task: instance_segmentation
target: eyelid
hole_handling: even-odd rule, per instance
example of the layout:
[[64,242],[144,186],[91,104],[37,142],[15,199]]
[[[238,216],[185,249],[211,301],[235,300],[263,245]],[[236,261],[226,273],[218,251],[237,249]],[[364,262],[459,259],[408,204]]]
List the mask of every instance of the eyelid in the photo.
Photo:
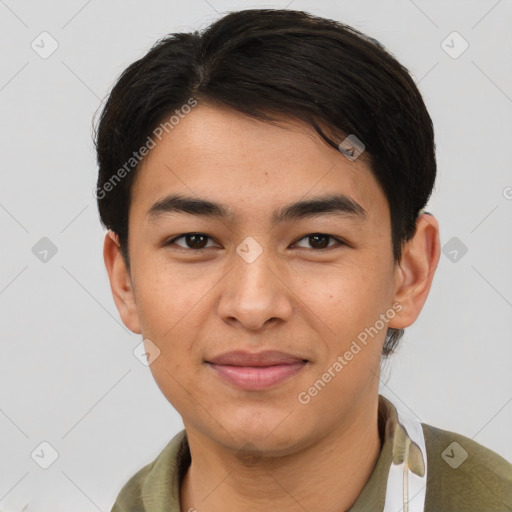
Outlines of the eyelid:
[[293,245],[297,244],[299,242],[312,236],[318,235],[329,238],[337,243],[329,245],[325,248],[321,249],[310,249],[316,252],[321,252],[330,249],[343,246],[349,246],[349,244],[342,239],[333,235],[327,233],[319,232],[312,232],[298,239]]
[[218,244],[214,238],[209,235],[205,233],[199,232],[187,232],[180,235],[176,236],[163,242],[163,247],[168,246],[174,244],[178,247],[184,250],[194,252],[199,252],[205,249],[211,248],[211,246],[198,249],[193,249],[183,246],[179,245],[175,243],[177,239],[183,238],[189,235],[199,235],[203,236],[207,238],[211,241]]
[[[318,235],[326,237],[336,242],[335,244],[319,249],[315,249],[311,248],[312,251],[319,252],[325,251],[332,248],[344,246],[350,246],[350,244],[344,240],[331,234],[319,232],[313,232],[305,235],[295,241],[292,245],[295,245],[299,242],[312,236]],[[167,246],[175,243],[177,239],[185,237],[188,235],[199,235],[203,236],[207,238],[214,243],[218,244],[218,242],[211,236],[201,232],[187,232],[182,234],[165,241],[162,246]],[[194,249],[186,247],[176,244],[180,248],[187,251],[194,252],[199,252],[205,249],[211,248],[212,247],[205,247],[198,249]],[[301,249],[305,249],[302,246]]]

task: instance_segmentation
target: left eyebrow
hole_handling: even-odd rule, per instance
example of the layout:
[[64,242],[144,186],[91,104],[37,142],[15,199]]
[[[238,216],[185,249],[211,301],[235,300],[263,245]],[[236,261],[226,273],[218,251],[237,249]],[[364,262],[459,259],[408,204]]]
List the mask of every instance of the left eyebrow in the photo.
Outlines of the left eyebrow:
[[308,200],[300,201],[287,205],[274,213],[273,217],[273,221],[277,223],[321,215],[336,214],[355,218],[361,220],[365,220],[367,216],[366,211],[359,203],[345,195],[327,195]]
[[[359,203],[345,195],[326,195],[307,200],[298,201],[287,205],[273,212],[272,219],[273,223],[281,223],[294,220],[328,214],[341,215],[361,220],[366,220],[366,211]],[[153,221],[166,214],[174,212],[199,216],[223,218],[233,217],[231,211],[226,205],[199,198],[172,194],[161,199],[152,205],[146,215]]]

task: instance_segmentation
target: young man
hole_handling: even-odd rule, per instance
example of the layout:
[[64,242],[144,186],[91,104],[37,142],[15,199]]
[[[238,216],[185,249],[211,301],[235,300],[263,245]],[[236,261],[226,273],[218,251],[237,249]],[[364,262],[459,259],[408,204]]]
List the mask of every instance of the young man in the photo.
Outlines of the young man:
[[416,320],[427,298],[441,251],[437,219],[423,211],[434,185],[436,168],[433,126],[423,101],[410,75],[380,44],[347,26],[301,12],[282,10],[246,10],[226,15],[202,33],[171,34],[123,72],[104,107],[97,134],[99,177],[96,193],[102,222],[109,230],[105,239],[104,257],[116,306],[125,325],[143,338],[152,373],[163,394],[182,416],[185,429],[173,438],[154,462],[142,468],[123,487],[112,510],[116,512],[255,511],[403,511],[455,512],[512,510],[512,466],[503,458],[466,437],[423,424],[378,393],[381,358],[391,354],[404,330]]

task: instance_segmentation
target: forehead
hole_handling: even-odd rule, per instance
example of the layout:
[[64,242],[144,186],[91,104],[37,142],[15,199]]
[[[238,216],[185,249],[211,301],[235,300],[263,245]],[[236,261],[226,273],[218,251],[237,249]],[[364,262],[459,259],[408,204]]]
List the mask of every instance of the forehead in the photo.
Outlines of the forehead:
[[180,119],[162,138],[143,160],[132,188],[132,205],[139,215],[148,211],[155,202],[172,193],[180,193],[232,204],[255,214],[263,208],[270,213],[276,206],[312,196],[339,193],[345,194],[369,211],[379,208],[387,208],[387,203],[373,175],[361,157],[352,162],[343,154],[330,146],[307,124],[287,118],[281,118],[274,124],[250,117],[228,108],[201,103]]

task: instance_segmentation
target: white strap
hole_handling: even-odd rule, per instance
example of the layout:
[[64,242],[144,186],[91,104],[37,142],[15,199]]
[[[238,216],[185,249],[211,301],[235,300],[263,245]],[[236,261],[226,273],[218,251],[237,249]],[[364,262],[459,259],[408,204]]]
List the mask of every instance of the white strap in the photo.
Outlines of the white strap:
[[419,420],[404,407],[398,407],[393,404],[397,410],[398,416],[398,420],[405,429],[410,439],[417,444],[421,451],[425,465],[425,471],[423,477],[418,476],[408,468],[405,475],[405,462],[398,465],[391,463],[388,478],[384,512],[424,512],[425,499],[426,495],[427,471],[427,457],[425,441],[421,424]]

